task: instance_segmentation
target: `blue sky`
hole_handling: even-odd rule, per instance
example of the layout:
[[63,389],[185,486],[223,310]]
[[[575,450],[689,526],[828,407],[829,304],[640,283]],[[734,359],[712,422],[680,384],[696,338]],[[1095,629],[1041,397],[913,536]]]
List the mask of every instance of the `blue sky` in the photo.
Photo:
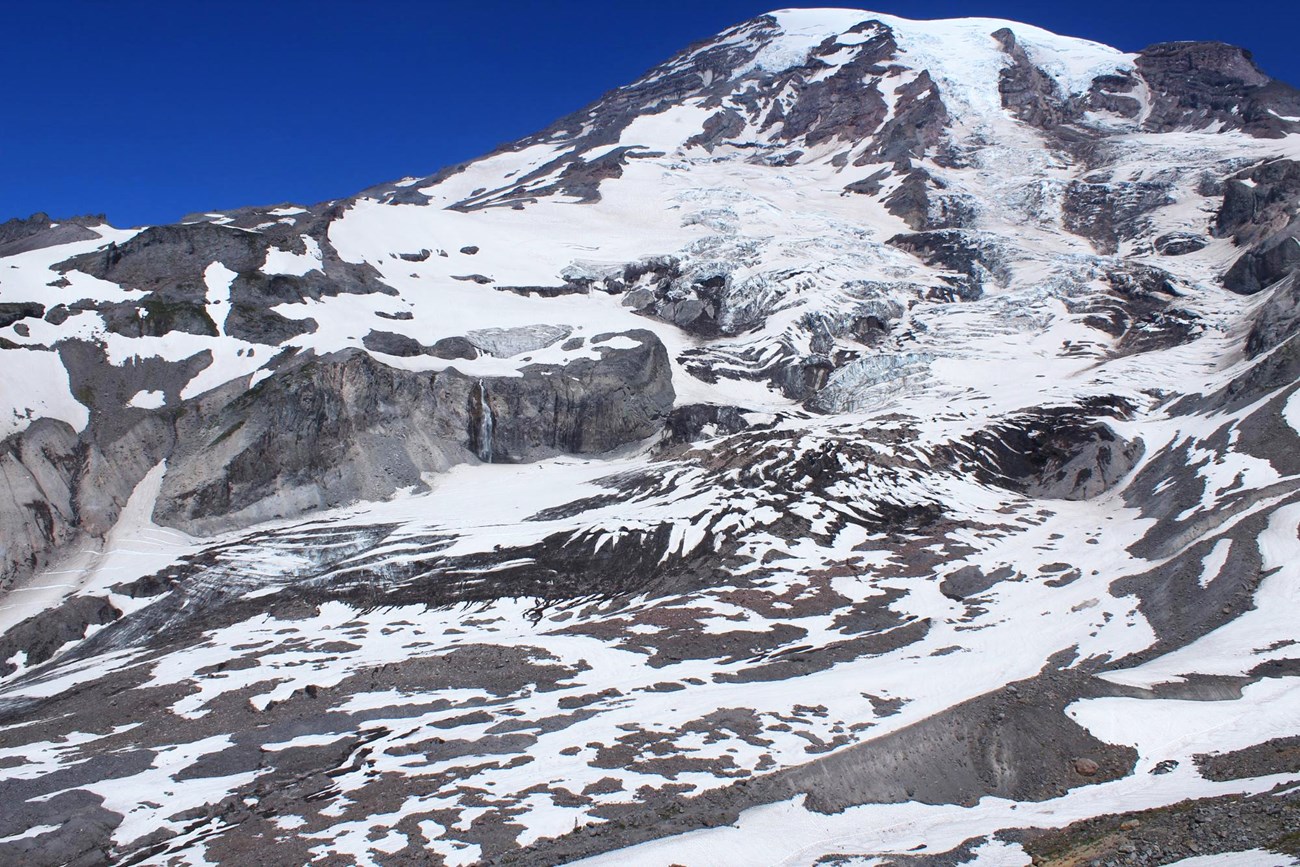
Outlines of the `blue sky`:
[[[461,162],[528,133],[629,80],[686,45],[782,2],[654,0],[635,3],[480,0],[471,3],[404,0],[151,0],[0,0],[5,6],[0,32],[0,67],[6,87],[0,113],[0,220],[43,210],[57,216],[104,212],[117,226],[170,222],[189,212],[286,201],[313,202],[347,195],[372,184]],[[1212,38],[1248,46],[1266,72],[1300,86],[1300,61],[1293,41],[1300,15],[1288,0],[1158,3],[1081,0],[1071,3],[914,1],[865,3],[876,11],[916,18],[979,16],[1010,18],[1134,51],[1156,41]]]

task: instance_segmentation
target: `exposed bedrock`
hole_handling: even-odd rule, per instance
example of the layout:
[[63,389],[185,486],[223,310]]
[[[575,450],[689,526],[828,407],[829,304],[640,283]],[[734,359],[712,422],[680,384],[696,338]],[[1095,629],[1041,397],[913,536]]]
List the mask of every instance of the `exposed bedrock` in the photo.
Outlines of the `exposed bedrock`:
[[1099,252],[1110,254],[1116,253],[1121,242],[1142,235],[1149,226],[1143,216],[1174,201],[1169,194],[1172,185],[1165,181],[1112,182],[1099,180],[1095,182],[1074,180],[1067,185],[1062,203],[1063,226],[1072,233],[1088,238]]
[[675,399],[666,349],[650,332],[635,331],[620,335],[599,335],[591,343],[600,358],[583,358],[564,365],[531,365],[520,376],[476,379],[451,368],[436,373],[416,373],[388,367],[361,351],[349,350],[295,363],[247,391],[240,380],[194,400],[176,421],[177,448],[168,465],[155,515],[159,522],[201,534],[363,500],[382,499],[405,487],[423,487],[422,476],[477,457],[500,462],[525,461],[559,453],[600,453],[657,434]]
[[1118,70],[1114,73],[1094,77],[1088,92],[1083,98],[1083,104],[1087,109],[1095,111],[1107,111],[1125,118],[1133,119],[1140,115],[1142,108],[1142,102],[1135,97],[1139,82],[1136,76],[1129,72]]
[[1268,298],[1258,310],[1246,343],[1247,355],[1253,358],[1282,344],[1294,336],[1300,328],[1300,270],[1296,270],[1277,283],[1272,289]]
[[951,447],[950,458],[971,469],[981,481],[1035,498],[1074,500],[1089,499],[1109,490],[1131,472],[1145,451],[1141,440],[1126,441],[1097,416],[1125,416],[1129,410],[1121,400],[1099,399],[1086,406],[1042,408],[1012,416],[969,436],[964,443]]
[[1272,239],[1240,257],[1223,277],[1224,287],[1243,296],[1255,294],[1300,269],[1300,224],[1293,227],[1297,235],[1285,233],[1280,238]]
[[893,116],[886,120],[874,137],[874,142],[854,162],[855,166],[875,163],[892,163],[901,170],[906,170],[912,160],[934,155],[937,161],[944,161],[944,154],[938,152],[944,142],[944,135],[951,118],[942,99],[938,85],[934,83],[927,71],[922,71],[916,79],[898,90]]
[[[64,422],[42,419],[0,443],[0,588],[51,564],[73,541],[101,539],[114,525],[136,486],[160,460],[168,462],[156,519],[193,532],[213,532],[365,499],[382,499],[405,487],[423,488],[423,476],[475,458],[504,462],[526,461],[560,453],[599,453],[659,434],[675,399],[666,349],[649,331],[634,331],[619,335],[599,335],[590,341],[594,355],[561,365],[527,365],[520,376],[477,380],[452,368],[435,374],[394,370],[357,350],[290,361],[249,391],[243,378],[184,402],[180,389],[209,362],[205,352],[179,364],[149,358],[119,367],[108,364],[95,344],[68,342],[61,347],[74,391],[90,410],[90,424],[79,434]],[[126,405],[147,382],[163,391],[164,406],[154,411]]]
[[[863,22],[854,26],[850,32],[861,33],[867,37],[855,50],[853,58],[829,74],[806,83],[800,81],[796,98],[787,106],[775,100],[763,122],[764,129],[779,126],[781,137],[788,141],[800,139],[810,146],[832,139],[856,142],[868,136],[879,127],[889,113],[887,104],[875,83],[864,85],[876,73],[883,71],[881,64],[896,55],[897,47],[892,31],[875,22]],[[842,49],[837,36],[826,40],[811,52],[808,62],[809,72],[830,68],[821,58],[835,53]]]
[[45,566],[48,552],[64,544],[76,535],[76,518],[73,502],[73,480],[81,460],[77,433],[65,423],[49,419],[38,419],[22,432],[0,442],[0,590],[16,576]]
[[998,85],[1002,106],[1026,123],[1041,129],[1051,129],[1062,123],[1078,120],[1082,115],[1079,106],[1062,92],[1055,79],[1032,63],[1022,46],[1018,44],[1012,29],[1002,28],[992,34],[1012,62],[1001,70]]
[[[1132,548],[1136,555],[1155,560],[1171,557],[1201,539],[1231,525],[1261,502],[1300,495],[1300,485],[1294,479],[1300,472],[1300,437],[1284,415],[1300,378],[1300,341],[1291,339],[1224,388],[1211,395],[1183,398],[1169,408],[1176,414],[1238,412],[1257,403],[1249,414],[1234,420],[1228,417],[1211,433],[1177,440],[1151,456],[1124,491],[1127,500],[1154,521],[1141,541]],[[1214,480],[1210,455],[1230,450],[1267,464],[1279,475],[1271,484],[1220,490]]]
[[990,280],[1004,286],[1011,275],[1005,258],[997,243],[975,232],[950,229],[896,235],[888,240],[890,245],[915,255],[930,266],[956,272],[941,278],[951,286],[950,290],[931,290],[930,294],[940,300],[977,300],[982,296],[985,283]]
[[1239,172],[1223,184],[1223,201],[1213,223],[1213,234],[1218,237],[1230,237],[1245,250],[1223,276],[1224,286],[1234,292],[1247,295],[1256,293],[1279,281],[1300,267],[1300,163],[1286,159],[1275,159]]
[[0,328],[5,327],[26,318],[42,318],[46,313],[44,305],[34,302],[5,302],[0,304]]
[[77,217],[55,221],[43,213],[37,213],[25,219],[14,218],[0,224],[0,258],[77,241],[96,239],[98,234],[87,227],[104,224],[105,220],[103,215]]
[[1065,304],[1071,313],[1081,315],[1083,324],[1103,332],[1116,339],[1111,353],[1121,356],[1163,349],[1187,343],[1204,331],[1204,323],[1198,315],[1178,304],[1183,294],[1174,276],[1160,268],[1140,263],[1124,263],[1108,268],[1103,276],[1111,291],[1103,293],[1092,293],[1066,300]]
[[1238,47],[1216,42],[1172,42],[1153,45],[1140,52],[1136,61],[1138,71],[1151,90],[1151,107],[1143,127],[1155,132],[1167,132],[1182,129],[1203,129],[1219,122],[1224,129],[1238,129],[1258,137],[1278,138],[1297,129],[1298,124],[1284,119],[1300,116],[1300,91],[1268,76],[1257,67],[1250,52]]
[[[131,336],[159,336],[174,331],[208,335],[225,334],[252,342],[275,345],[300,334],[315,331],[316,323],[310,319],[290,319],[270,308],[342,294],[394,293],[370,266],[342,262],[328,241],[325,223],[295,227],[282,225],[257,232],[206,222],[148,228],[121,245],[111,243],[102,250],[73,257],[54,267],[62,271],[77,270],[143,293],[139,300],[96,304],[110,331]],[[318,265],[302,274],[269,274],[261,271],[273,251],[305,256],[313,249],[319,253]],[[207,269],[217,262],[229,270],[229,307],[211,306]]]
[[[1176,553],[1170,559],[1149,571],[1113,582],[1110,589],[1114,596],[1131,595],[1137,596],[1141,612],[1158,637],[1156,643],[1124,661],[1124,665],[1134,665],[1186,645],[1255,607],[1254,594],[1264,576],[1261,558],[1255,535],[1267,528],[1268,516],[1249,515],[1217,537],[1215,523],[1160,521],[1148,536],[1130,550],[1139,555]],[[1207,574],[1206,561],[1217,547],[1224,557],[1216,573]]]
[[[1298,850],[1295,829],[1300,826],[1300,794],[1292,785],[1280,784],[1270,791],[1185,800],[1170,806],[1105,815],[1077,821],[1057,830],[1022,832],[1024,850],[1036,865],[1091,864],[1143,864],[1248,863],[1246,859],[1259,857],[1261,863],[1294,864]],[[962,860],[908,860],[892,867],[936,867],[940,864],[970,863]],[[1287,772],[1291,769],[1282,761],[1273,758],[1258,775]]]
[[605,812],[611,823],[543,842],[508,859],[507,863],[557,863],[672,834],[733,823],[742,810],[805,795],[804,805],[817,812],[833,813],[861,804],[907,802],[972,805],[985,795],[1031,802],[1060,796],[1075,787],[1118,779],[1131,772],[1137,758],[1136,750],[1099,741],[1065,714],[1064,707],[1081,696],[1106,692],[1106,686],[1077,670],[1049,669],[1036,677],[981,696],[891,734],[787,770],[737,782],[734,786],[691,797],[652,797],[644,804],[611,807]]
[[745,416],[745,411],[739,407],[702,404],[692,404],[678,407],[670,413],[665,425],[663,445],[667,446],[687,444],[721,434],[731,434],[751,427]]
[[1231,237],[1239,245],[1248,245],[1262,240],[1287,227],[1300,209],[1300,162],[1276,158],[1235,174],[1223,183],[1223,201],[1213,223],[1213,234],[1217,237]]
[[58,346],[73,395],[89,410],[89,424],[80,434],[65,422],[47,418],[34,421],[28,428],[0,442],[0,574],[0,589],[5,587],[15,578],[46,567],[59,550],[77,539],[99,537],[111,529],[136,486],[146,473],[169,453],[174,439],[168,410],[152,411],[128,405],[132,398],[143,389],[156,389],[168,403],[179,403],[182,386],[211,362],[207,351],[180,362],[167,362],[160,358],[131,358],[119,367],[110,363],[101,345],[69,339]]
[[[926,169],[916,166],[907,171],[902,182],[882,201],[887,211],[905,221],[916,232],[970,227],[975,223],[979,205],[970,195],[947,193],[947,184]],[[845,188],[849,191],[875,195],[882,189],[881,182],[890,173],[884,169]]]

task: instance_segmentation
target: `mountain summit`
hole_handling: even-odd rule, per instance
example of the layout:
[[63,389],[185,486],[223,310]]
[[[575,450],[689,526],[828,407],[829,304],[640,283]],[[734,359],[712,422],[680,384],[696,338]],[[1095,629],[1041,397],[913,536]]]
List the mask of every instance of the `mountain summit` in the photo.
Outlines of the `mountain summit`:
[[1175,862],[1199,853],[1292,858],[1300,815],[1300,640],[1293,612],[1300,575],[1300,92],[1265,75],[1243,49],[1217,43],[1164,43],[1133,54],[1006,20],[911,21],[861,10],[774,11],[697,44],[544,130],[464,165],[376,186],[345,200],[196,214],[175,225],[117,229],[97,217],[0,223],[0,788],[0,862],[32,864],[541,864],[972,863]]

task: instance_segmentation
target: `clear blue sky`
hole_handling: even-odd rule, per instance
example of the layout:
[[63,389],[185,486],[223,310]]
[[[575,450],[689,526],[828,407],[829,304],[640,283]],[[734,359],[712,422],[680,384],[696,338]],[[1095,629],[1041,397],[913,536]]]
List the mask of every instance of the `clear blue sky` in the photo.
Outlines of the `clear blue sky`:
[[[0,114],[0,220],[44,210],[56,216],[103,212],[118,226],[174,221],[188,212],[288,201],[314,202],[351,194],[369,185],[463,161],[531,132],[626,82],[682,47],[739,21],[790,3],[741,0],[643,0],[636,2],[481,0],[462,2],[399,0],[0,0],[0,64],[4,85]],[[1135,51],[1156,40],[1215,39],[1248,46],[1266,72],[1300,86],[1300,57],[1295,40],[1300,13],[1290,0],[1180,3],[1090,0],[1056,3],[1004,2],[881,2],[861,4],[878,11],[916,18],[979,16],[1011,18]]]

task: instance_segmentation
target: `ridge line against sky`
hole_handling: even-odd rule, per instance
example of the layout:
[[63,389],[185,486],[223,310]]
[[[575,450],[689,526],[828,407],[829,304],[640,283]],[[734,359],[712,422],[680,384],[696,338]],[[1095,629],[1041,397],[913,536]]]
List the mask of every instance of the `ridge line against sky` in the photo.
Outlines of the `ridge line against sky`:
[[1054,5],[1025,2],[897,2],[801,4],[747,0],[665,0],[644,4],[494,0],[473,3],[349,0],[201,3],[172,3],[159,0],[54,0],[6,7],[0,62],[10,86],[0,144],[0,221],[41,211],[58,216],[102,212],[117,226],[172,222],[191,212],[287,202],[309,203],[347,196],[371,185],[469,160],[530,133],[631,80],[692,42],[782,5],[859,6],[908,18],[985,17],[1010,19],[1134,51],[1158,41],[1213,39],[1243,45],[1272,77],[1300,86],[1300,66],[1289,21],[1300,17],[1283,3],[1249,0],[1231,6],[1201,2],[1135,4],[1116,0]]

